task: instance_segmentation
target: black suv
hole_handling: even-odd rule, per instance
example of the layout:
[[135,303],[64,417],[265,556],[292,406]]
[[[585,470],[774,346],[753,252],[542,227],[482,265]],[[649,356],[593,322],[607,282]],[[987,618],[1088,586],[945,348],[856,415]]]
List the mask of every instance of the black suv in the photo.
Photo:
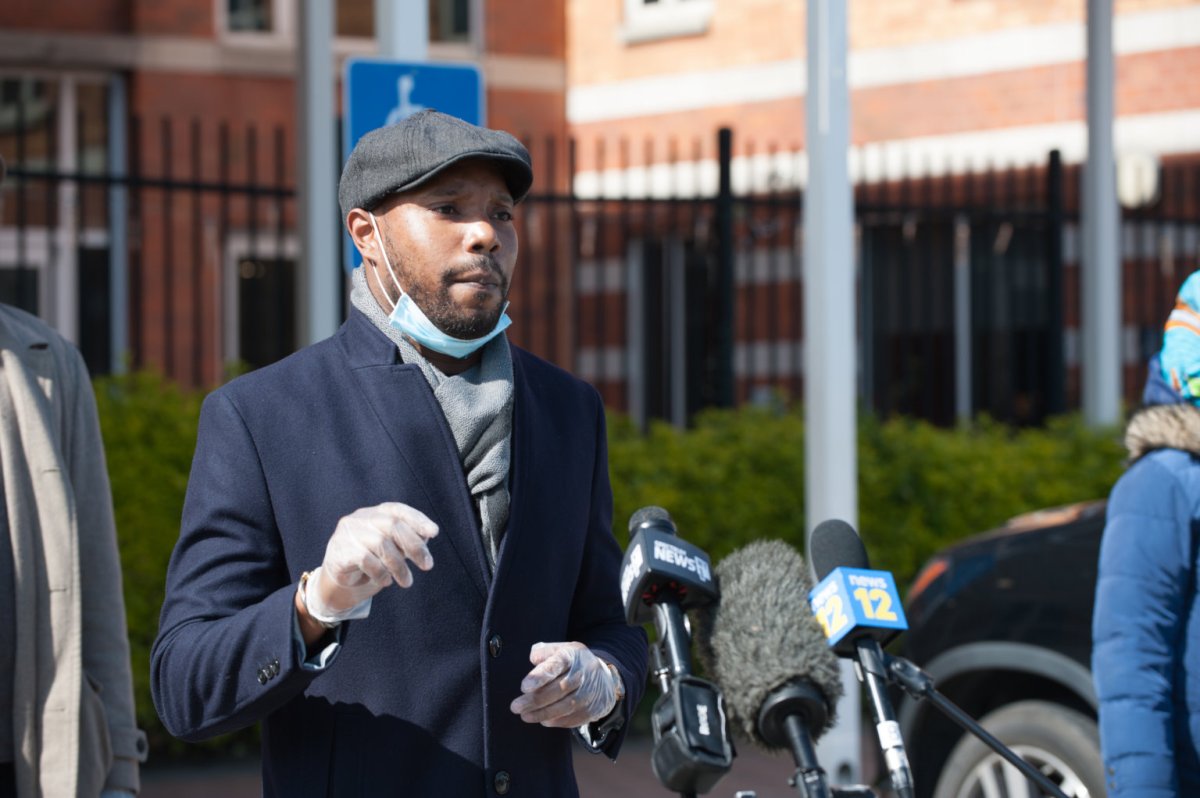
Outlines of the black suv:
[[[986,729],[1048,775],[1068,795],[1079,798],[1105,795],[1096,719],[1097,704],[1090,672],[1091,624],[1099,545],[1104,522],[1104,503],[1100,501],[1037,512],[1010,520],[1004,527],[962,541],[934,556],[916,577],[907,599],[908,630],[899,651],[928,673],[941,693],[981,722]],[[901,700],[900,721],[912,765],[918,798],[971,798],[1028,795],[1025,781],[1015,769],[926,701]]]

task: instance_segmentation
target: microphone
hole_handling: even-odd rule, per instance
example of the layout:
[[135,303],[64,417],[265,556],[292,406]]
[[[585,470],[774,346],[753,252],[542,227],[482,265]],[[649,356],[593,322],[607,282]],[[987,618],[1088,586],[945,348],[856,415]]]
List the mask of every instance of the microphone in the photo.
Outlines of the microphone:
[[830,646],[840,657],[854,659],[860,680],[867,686],[877,733],[894,790],[900,798],[913,798],[913,781],[899,726],[886,689],[889,673],[882,647],[907,626],[898,592],[891,573],[871,570],[867,553],[859,535],[848,523],[835,519],[822,522],[813,531],[809,546],[819,584],[810,593],[813,611],[824,630]]
[[683,610],[712,605],[719,597],[709,558],[703,550],[679,538],[669,513],[661,507],[649,506],[636,511],[629,520],[630,543],[622,563],[620,587],[628,624],[638,625],[654,620],[658,641],[653,645],[654,669],[662,693],[655,703],[651,718],[655,744],[651,760],[654,773],[666,788],[690,795],[707,792],[730,769],[734,753],[728,738],[724,699],[717,687],[708,681],[692,675],[689,630]]
[[716,568],[721,595],[719,604],[702,607],[696,614],[698,654],[726,695],[731,723],[753,741],[769,749],[790,748],[797,766],[794,784],[809,798],[827,798],[830,794],[825,773],[816,760],[814,741],[831,726],[837,701],[843,695],[838,664],[810,610],[807,598],[811,585],[806,565],[797,551],[781,541],[757,541],[725,557]]

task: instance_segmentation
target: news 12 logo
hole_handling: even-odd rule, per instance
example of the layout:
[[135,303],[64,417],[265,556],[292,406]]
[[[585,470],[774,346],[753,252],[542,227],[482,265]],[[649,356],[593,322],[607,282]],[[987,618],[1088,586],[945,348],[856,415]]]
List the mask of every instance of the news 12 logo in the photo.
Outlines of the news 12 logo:
[[834,646],[853,630],[877,630],[872,635],[876,637],[889,637],[907,628],[907,623],[893,577],[889,572],[842,567],[833,570],[809,594],[811,607],[827,638],[830,646]]

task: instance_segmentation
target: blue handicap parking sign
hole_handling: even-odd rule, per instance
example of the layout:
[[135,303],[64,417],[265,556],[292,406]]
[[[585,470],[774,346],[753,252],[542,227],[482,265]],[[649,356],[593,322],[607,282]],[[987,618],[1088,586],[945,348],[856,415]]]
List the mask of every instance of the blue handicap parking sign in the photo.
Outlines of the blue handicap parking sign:
[[[480,69],[475,64],[418,63],[376,59],[353,58],[346,61],[343,86],[345,97],[345,109],[342,128],[343,164],[360,137],[373,129],[398,122],[428,107],[482,126],[485,121],[485,97]],[[348,234],[344,234],[344,266],[349,272],[360,263],[361,259]]]

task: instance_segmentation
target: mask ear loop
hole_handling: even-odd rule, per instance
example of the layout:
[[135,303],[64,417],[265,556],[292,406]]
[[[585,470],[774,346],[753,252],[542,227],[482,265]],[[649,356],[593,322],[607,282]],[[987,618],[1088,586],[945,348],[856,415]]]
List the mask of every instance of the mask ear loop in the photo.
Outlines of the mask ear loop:
[[[395,286],[400,290],[402,296],[406,293],[396,277],[385,248],[383,240],[378,227],[376,218],[372,212],[367,211],[372,224],[376,240],[382,254],[386,266]],[[394,311],[398,303],[391,300],[383,285],[381,280],[378,276],[377,269],[370,269],[374,275],[381,293],[392,305]]]

